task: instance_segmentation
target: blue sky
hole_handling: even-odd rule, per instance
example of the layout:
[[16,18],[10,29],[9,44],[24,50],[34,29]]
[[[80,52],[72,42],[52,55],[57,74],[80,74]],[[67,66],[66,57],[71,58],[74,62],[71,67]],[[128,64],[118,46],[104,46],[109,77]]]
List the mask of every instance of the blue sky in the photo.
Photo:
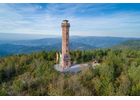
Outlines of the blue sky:
[[46,35],[57,36],[61,36],[62,34],[61,24],[63,19],[68,19],[71,26],[70,27],[70,36],[76,35],[81,36],[105,36],[126,37],[140,37],[140,3],[0,3],[0,33],[4,33],[31,34],[38,34],[48,36]]

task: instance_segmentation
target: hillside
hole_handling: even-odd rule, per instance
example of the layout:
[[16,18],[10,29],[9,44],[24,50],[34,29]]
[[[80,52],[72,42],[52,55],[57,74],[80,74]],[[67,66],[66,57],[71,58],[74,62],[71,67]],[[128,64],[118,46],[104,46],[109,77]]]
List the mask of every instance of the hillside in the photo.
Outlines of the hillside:
[[26,47],[22,45],[16,45],[5,43],[7,44],[1,44],[0,47],[0,54],[3,58],[5,56],[3,55],[8,56],[8,54],[12,54],[13,53],[18,54],[14,52],[17,52],[15,51],[23,47]]
[[8,54],[11,54],[5,51],[2,51],[1,49],[0,54],[1,57],[8,56]]
[[[28,53],[26,54],[33,52],[42,52],[40,51],[45,50],[49,52],[51,50],[61,50],[62,46],[62,39],[60,38],[45,38],[43,39],[29,40],[11,41],[0,41],[0,48],[1,56],[7,55],[12,53],[17,54]],[[78,50],[76,49],[83,50],[88,50],[88,49],[92,50],[100,48],[109,49],[104,47],[107,47],[115,49],[129,49],[132,45],[133,49],[139,50],[139,47],[137,46],[139,43],[140,42],[135,42],[133,43],[132,41],[126,42],[122,42],[127,40],[129,39],[133,39],[131,38],[113,37],[102,37],[92,36],[88,37],[78,36],[71,36],[70,38],[70,42],[69,49],[72,50]],[[139,38],[133,38],[134,40]],[[117,44],[118,43],[120,44]],[[115,44],[117,45],[114,45]],[[110,46],[112,47],[109,47]]]
[[[70,42],[84,43],[85,44],[93,46],[100,48],[103,48],[108,47],[121,42],[124,41],[131,39],[133,38],[129,38],[117,37],[105,37],[93,36],[90,36],[86,37],[80,37],[76,39],[77,38],[73,39],[73,36],[71,40],[70,38]],[[135,39],[134,37],[133,39]]]
[[126,41],[119,43],[109,47],[105,48],[106,49],[129,49],[136,50],[140,50],[140,40],[126,40]]
[[43,38],[45,39],[41,39],[29,40],[22,40],[10,42],[10,44],[19,45],[31,46],[35,46],[46,45],[52,45],[62,41],[61,38]]
[[[28,54],[32,52],[42,52],[40,51],[44,50],[48,52],[51,50],[61,50],[62,48],[62,43],[60,43],[62,42],[51,45],[37,46],[29,46],[19,45],[7,44],[9,43],[5,44],[1,44],[0,47],[0,54],[3,58],[4,55],[13,54],[20,54],[24,53]],[[83,50],[89,50],[87,49],[93,50],[98,48],[90,45],[88,45],[81,43],[70,42],[69,46],[70,50],[78,50],[76,49]]]
[[97,47],[86,44],[82,43],[70,42],[69,46],[70,50],[77,50],[75,49],[84,50],[90,50],[88,49],[92,50],[97,49]]
[[0,51],[15,52],[14,51],[20,48],[25,47],[24,45],[16,45],[5,43],[7,44],[1,44],[0,47]]
[[[70,36],[70,40],[69,40],[70,42],[81,43],[88,45],[94,46],[99,48],[103,48],[108,47],[121,42],[131,39],[139,39],[137,38],[131,38],[115,37],[107,37],[91,36]],[[62,42],[62,38],[45,38],[43,39],[28,40],[8,41],[0,41],[0,44],[9,43],[14,45],[18,45],[31,46],[39,46],[44,45],[42,46],[50,45],[54,45],[54,44]]]
[[[40,51],[44,50],[48,52],[51,50],[61,50],[62,48],[62,43],[58,43],[53,45],[39,46],[27,46],[19,49],[12,53],[20,54],[25,53],[29,54],[27,53],[31,53],[31,51],[34,52],[42,52]],[[70,50],[78,50],[76,49],[83,50],[89,50],[87,49],[93,50],[98,48],[93,46],[92,46],[81,43],[77,43],[73,42],[72,43],[70,42],[69,46]]]

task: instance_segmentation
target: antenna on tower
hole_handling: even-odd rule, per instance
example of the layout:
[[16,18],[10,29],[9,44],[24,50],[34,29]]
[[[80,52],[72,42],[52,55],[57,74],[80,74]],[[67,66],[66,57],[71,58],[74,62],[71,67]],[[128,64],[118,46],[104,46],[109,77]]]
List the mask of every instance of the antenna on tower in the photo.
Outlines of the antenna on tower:
[[67,24],[68,21],[66,16],[64,21],[63,19],[63,22],[66,22]]

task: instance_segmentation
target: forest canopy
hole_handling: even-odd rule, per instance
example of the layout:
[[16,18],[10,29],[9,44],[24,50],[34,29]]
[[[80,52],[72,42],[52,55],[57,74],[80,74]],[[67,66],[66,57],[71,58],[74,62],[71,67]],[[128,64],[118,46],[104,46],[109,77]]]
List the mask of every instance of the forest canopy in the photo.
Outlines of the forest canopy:
[[2,57],[0,57],[0,95],[2,96],[6,95],[7,96],[20,96],[18,95],[27,96],[37,96],[35,95],[43,96],[41,95],[48,96],[125,96],[129,95],[132,96],[136,96],[140,95],[140,51],[130,50],[114,50],[110,49],[104,50],[101,49],[97,50],[92,50],[94,51],[89,50],[85,51],[77,50],[70,50],[71,63],[75,62],[80,64],[90,62],[92,63],[92,59],[95,58],[99,59],[100,65],[95,66],[95,70],[90,64],[89,68],[84,68],[75,75],[74,73],[61,73],[54,69],[54,65],[60,62],[56,62],[56,53],[61,51],[51,50],[48,52],[44,50],[40,52],[27,54],[22,54],[16,55],[14,54]]

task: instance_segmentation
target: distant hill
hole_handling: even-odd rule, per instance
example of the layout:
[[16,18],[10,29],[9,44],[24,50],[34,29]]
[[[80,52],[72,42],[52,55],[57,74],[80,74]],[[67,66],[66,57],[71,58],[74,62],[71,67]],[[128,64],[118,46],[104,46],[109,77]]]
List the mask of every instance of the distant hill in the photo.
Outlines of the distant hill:
[[60,38],[45,38],[43,39],[28,40],[23,40],[15,41],[11,41],[9,42],[9,41],[5,43],[9,43],[15,45],[19,45],[30,46],[37,46],[44,45],[42,46],[47,45],[52,45],[62,41],[62,39]]
[[[1,55],[7,55],[12,53],[16,54],[29,53],[32,51],[33,52],[39,52],[43,50],[49,51],[52,50],[61,50],[62,46],[62,38],[45,38],[43,39],[29,40],[11,41],[1,40],[0,43],[0,49]],[[136,50],[139,49],[139,46],[136,46],[140,43],[136,43],[138,44],[134,47],[134,43],[132,41],[125,44],[125,42],[122,42],[131,39],[133,39],[138,41],[139,38],[132,38],[114,37],[107,37],[89,36],[71,36],[69,42],[70,42],[69,49],[72,50],[77,50],[75,49],[84,50],[88,50],[88,49],[92,50],[100,48],[102,48],[106,49],[106,47],[112,48],[115,49],[122,49],[127,48],[125,49],[132,47],[136,49]],[[118,43],[120,44],[117,44]],[[112,46],[113,45],[115,46]],[[109,47],[110,46],[112,47]]]
[[11,54],[5,51],[2,51],[1,49],[0,54],[1,57],[8,56],[8,54]]
[[0,51],[5,51],[11,53],[17,50],[18,49],[19,49],[21,48],[26,46],[22,45],[16,45],[5,43],[7,44],[1,44],[0,47]]
[[[48,51],[53,50],[61,50],[62,48],[62,43],[56,43],[58,44],[43,46],[27,46],[19,49],[12,53],[20,54],[25,53],[29,54],[27,53],[31,53],[31,51],[34,52],[39,52],[43,50],[50,52]],[[80,43],[75,43],[73,42],[69,44],[70,51],[71,50],[78,50],[76,49],[83,50],[89,50],[87,49],[93,50],[98,48],[93,46],[92,46]]]
[[12,54],[12,53],[16,52],[16,50],[21,48],[26,46],[20,45],[7,44],[9,43],[5,44],[1,44],[0,47],[0,54],[3,58],[5,56],[3,55],[8,56],[8,54]]
[[[70,42],[73,43],[71,42],[78,43],[82,43],[88,45],[95,46],[93,47],[103,48],[108,47],[121,42],[131,39],[139,39],[137,38],[131,38],[115,37],[107,37],[91,36],[70,36]],[[18,45],[31,46],[41,46],[52,45],[62,42],[62,38],[46,38],[42,39],[28,40],[10,41],[6,41],[8,42],[4,41],[0,41],[0,44],[9,43],[14,45]]]
[[109,47],[103,49],[129,49],[136,50],[140,50],[140,40],[126,40],[126,41],[119,43]]
[[133,38],[129,38],[117,37],[105,37],[93,36],[89,36],[87,37],[80,37],[76,39],[70,39],[70,42],[84,43],[85,44],[93,46],[100,48],[103,48],[108,47],[121,42],[124,41],[131,39]]

